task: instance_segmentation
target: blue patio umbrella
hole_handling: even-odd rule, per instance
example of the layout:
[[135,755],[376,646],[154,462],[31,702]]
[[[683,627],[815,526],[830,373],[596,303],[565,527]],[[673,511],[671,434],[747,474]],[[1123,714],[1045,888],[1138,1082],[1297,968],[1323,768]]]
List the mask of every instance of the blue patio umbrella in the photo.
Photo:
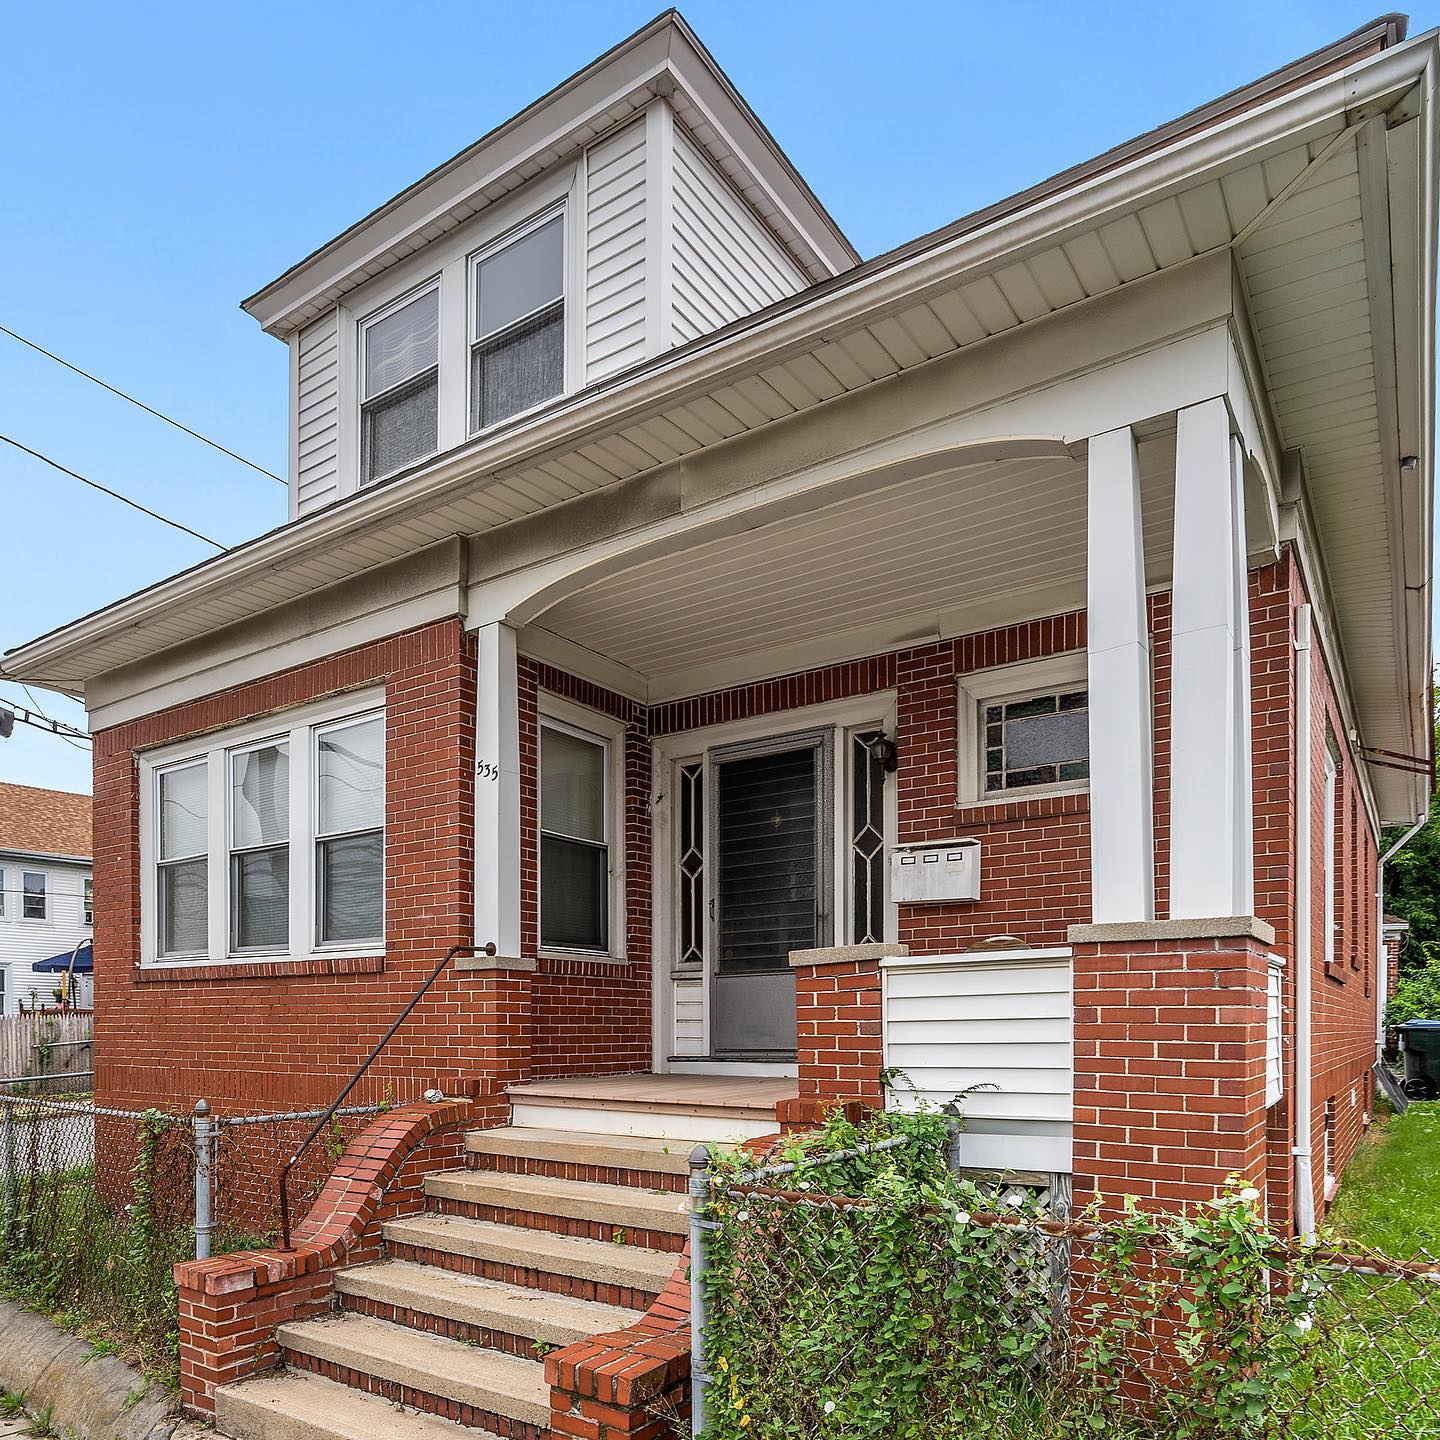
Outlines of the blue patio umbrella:
[[36,972],[85,974],[93,973],[93,947],[91,941],[86,940],[77,949],[73,947],[35,963],[31,969]]

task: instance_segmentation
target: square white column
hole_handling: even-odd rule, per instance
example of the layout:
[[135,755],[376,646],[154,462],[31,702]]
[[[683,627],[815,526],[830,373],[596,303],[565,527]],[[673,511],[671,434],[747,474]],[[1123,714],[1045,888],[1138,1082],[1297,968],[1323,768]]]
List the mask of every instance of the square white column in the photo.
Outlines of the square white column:
[[1087,563],[1087,647],[1090,730],[1090,798],[1092,917],[1096,924],[1154,919],[1154,881],[1151,659],[1147,627],[1139,467],[1134,435],[1128,427],[1091,437],[1088,448]]
[[1250,798],[1251,771],[1248,612],[1243,493],[1243,453],[1231,435],[1228,408],[1217,398],[1177,413],[1172,620],[1170,915],[1174,919],[1242,915],[1253,911],[1253,841]]
[[494,941],[500,957],[519,958],[521,953],[520,910],[520,784],[518,682],[515,630],[501,621],[479,627],[475,809],[475,938],[478,946]]

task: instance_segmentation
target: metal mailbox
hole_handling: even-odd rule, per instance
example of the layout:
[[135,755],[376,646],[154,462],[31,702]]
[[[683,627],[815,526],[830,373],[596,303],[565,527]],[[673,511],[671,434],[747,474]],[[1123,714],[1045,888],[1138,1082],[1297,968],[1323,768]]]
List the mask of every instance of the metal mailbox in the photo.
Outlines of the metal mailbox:
[[981,844],[975,837],[958,837],[950,840],[921,842],[894,846],[891,855],[891,892],[894,902],[915,904],[972,901],[980,899]]

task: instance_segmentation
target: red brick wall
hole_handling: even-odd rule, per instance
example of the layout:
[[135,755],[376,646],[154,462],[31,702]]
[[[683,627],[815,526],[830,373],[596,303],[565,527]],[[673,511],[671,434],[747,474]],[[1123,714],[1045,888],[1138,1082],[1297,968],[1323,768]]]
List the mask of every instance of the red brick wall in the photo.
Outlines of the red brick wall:
[[[104,731],[94,741],[96,1036],[97,1090],[106,1103],[189,1105],[203,1095],[219,1113],[327,1103],[447,947],[471,942],[473,931],[473,797],[476,669],[474,643],[453,618]],[[383,685],[386,708],[386,945],[383,959],[283,965],[247,964],[140,972],[140,913],[138,752],[349,690]],[[486,1040],[472,1000],[484,978],[446,974],[388,1049],[357,1098],[378,1098],[389,1088],[403,1100],[436,1083],[450,1090],[472,1088],[485,1066]]]

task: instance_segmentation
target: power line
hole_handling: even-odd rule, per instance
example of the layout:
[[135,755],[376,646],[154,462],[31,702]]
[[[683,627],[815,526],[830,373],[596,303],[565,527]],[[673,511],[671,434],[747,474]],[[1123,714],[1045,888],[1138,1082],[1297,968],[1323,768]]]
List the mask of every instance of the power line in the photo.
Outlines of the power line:
[[8,699],[0,698],[0,715],[11,717],[15,720],[59,737],[74,745],[77,741],[89,744],[92,738],[88,733],[25,708]]
[[177,420],[66,360],[35,342],[0,324],[0,332],[153,416],[259,473],[283,485],[287,484],[284,478],[224,446]]
[[7,435],[0,434],[0,442],[4,442],[88,486],[166,525],[212,546],[222,552],[228,547],[179,522],[171,519],[147,507],[117,491],[86,477]]
[[[30,689],[24,682],[16,682],[24,692],[42,720],[48,721],[52,726],[61,727],[62,722],[56,721],[43,710],[39,702]],[[54,732],[74,748],[83,749],[83,745],[65,735],[58,727]],[[10,704],[0,696],[0,704]]]

